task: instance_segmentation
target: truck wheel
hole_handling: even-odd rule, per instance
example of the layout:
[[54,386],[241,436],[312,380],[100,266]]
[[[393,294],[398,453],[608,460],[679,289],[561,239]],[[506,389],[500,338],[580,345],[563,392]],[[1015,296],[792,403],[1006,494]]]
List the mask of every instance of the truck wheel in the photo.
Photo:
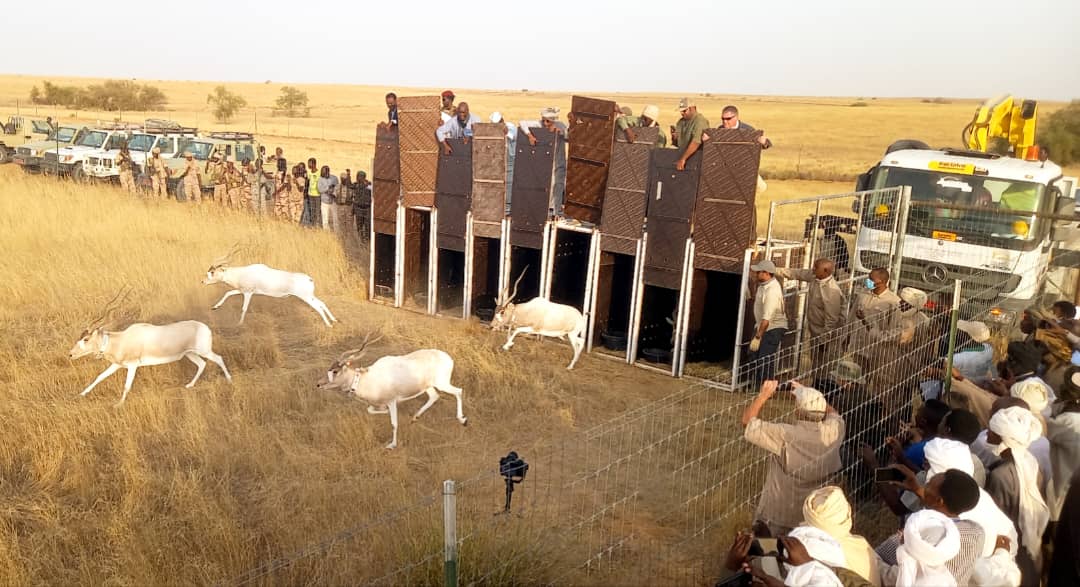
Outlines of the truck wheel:
[[70,176],[73,181],[82,183],[86,181],[86,176],[84,170],[81,165],[77,164],[71,170]]
[[10,162],[12,158],[12,153],[5,148],[0,147],[0,164],[4,164]]

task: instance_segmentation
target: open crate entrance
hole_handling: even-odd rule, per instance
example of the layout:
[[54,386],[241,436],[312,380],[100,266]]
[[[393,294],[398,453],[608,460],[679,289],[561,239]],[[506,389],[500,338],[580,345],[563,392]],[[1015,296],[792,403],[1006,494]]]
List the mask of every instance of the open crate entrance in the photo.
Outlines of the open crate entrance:
[[683,374],[707,379],[730,378],[732,363],[734,356],[736,332],[738,327],[742,278],[740,274],[696,269],[693,271],[690,303],[688,308],[686,350]]
[[549,299],[553,302],[574,307],[583,313],[587,311],[589,287],[589,262],[594,233],[556,229],[552,231],[550,255],[550,272],[548,276],[549,290]]
[[502,243],[500,239],[474,236],[472,246],[472,261],[471,312],[483,321],[487,322],[492,319],[498,295],[502,253]]
[[541,295],[540,285],[542,270],[542,251],[538,249],[516,246],[511,246],[510,267],[508,274],[508,287],[512,292],[514,282],[523,274],[514,300],[518,303],[523,303]]
[[403,260],[403,291],[402,307],[419,311],[426,312],[428,307],[429,276],[431,241],[431,210],[408,208],[405,212],[405,227],[402,250]]
[[374,233],[374,239],[371,244],[373,284],[373,299],[379,301],[392,304],[394,303],[396,237],[391,234]]
[[680,291],[657,286],[645,285],[643,289],[643,296],[635,362],[639,361],[656,366],[670,366],[672,361],[673,337],[674,327],[670,322],[675,321]]
[[465,252],[448,249],[438,249],[438,274],[436,279],[437,295],[437,312],[444,314],[457,317],[462,317],[464,303],[465,283]]
[[609,252],[601,252],[599,260],[598,277],[595,286],[595,325],[592,344],[600,351],[624,357],[627,351],[635,272],[635,256]]

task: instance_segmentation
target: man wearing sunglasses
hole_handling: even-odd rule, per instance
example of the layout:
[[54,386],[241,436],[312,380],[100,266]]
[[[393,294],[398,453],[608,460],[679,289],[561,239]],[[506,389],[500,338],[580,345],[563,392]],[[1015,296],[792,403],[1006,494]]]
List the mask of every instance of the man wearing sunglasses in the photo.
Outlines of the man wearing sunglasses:
[[[739,113],[737,107],[733,105],[727,105],[722,112],[722,128],[735,129],[741,129],[754,132],[755,128],[739,119]],[[769,149],[772,145],[771,141],[762,135],[758,140],[763,149]]]

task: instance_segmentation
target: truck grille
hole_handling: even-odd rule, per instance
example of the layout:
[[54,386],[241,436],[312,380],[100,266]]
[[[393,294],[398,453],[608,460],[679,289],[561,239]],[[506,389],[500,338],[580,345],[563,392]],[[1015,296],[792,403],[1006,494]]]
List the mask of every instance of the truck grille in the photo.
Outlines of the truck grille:
[[[985,291],[987,295],[1006,294],[1015,291],[1021,282],[1021,276],[1007,272],[996,271],[980,268],[969,267],[911,259],[905,259],[901,265],[900,285],[915,287],[929,292],[950,287],[957,278],[966,284]],[[886,267],[891,269],[890,256],[870,251],[860,251],[860,261],[865,268]],[[943,269],[943,276],[941,271],[929,271],[932,266]],[[933,277],[933,281],[929,280],[927,276]]]
[[43,157],[43,161],[47,164],[51,165],[55,165],[58,161],[58,154],[54,152],[50,151],[45,153]]
[[17,153],[18,154],[24,156],[28,156],[26,157],[32,156],[32,151],[30,148],[26,147],[18,147],[16,151]]
[[94,166],[98,165],[101,160],[99,158],[95,157],[88,157],[87,160],[88,165],[93,166]]

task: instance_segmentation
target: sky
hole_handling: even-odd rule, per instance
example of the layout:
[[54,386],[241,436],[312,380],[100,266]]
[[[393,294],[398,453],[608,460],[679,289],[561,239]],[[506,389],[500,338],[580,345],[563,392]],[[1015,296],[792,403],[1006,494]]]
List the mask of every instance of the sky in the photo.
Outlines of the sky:
[[702,93],[820,96],[899,96],[988,98],[1003,93],[1045,100],[1080,99],[1080,0],[792,0],[647,2],[632,0],[618,2],[489,0],[405,0],[370,2],[203,0],[172,1],[110,0],[105,3],[58,0],[49,3],[5,2],[4,26],[0,73],[148,79],[357,84],[377,86],[569,91]]

